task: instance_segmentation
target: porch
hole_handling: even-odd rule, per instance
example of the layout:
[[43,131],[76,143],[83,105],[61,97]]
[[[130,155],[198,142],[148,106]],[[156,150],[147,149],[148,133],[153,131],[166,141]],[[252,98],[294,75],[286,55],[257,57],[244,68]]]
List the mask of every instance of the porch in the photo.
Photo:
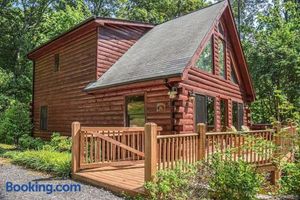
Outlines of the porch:
[[[73,141],[72,152],[72,178],[108,189],[115,192],[131,195],[142,194],[145,192],[144,187],[144,183],[152,180],[158,170],[163,169],[172,169],[176,165],[186,163],[193,163],[204,159],[208,161],[211,155],[217,152],[224,152],[230,149],[234,149],[226,159],[236,160],[239,158],[256,166],[259,170],[270,171],[272,175],[272,182],[279,178],[279,173],[276,167],[272,162],[272,157],[278,153],[269,144],[275,144],[281,146],[280,151],[285,154],[287,159],[293,159],[293,155],[287,150],[292,143],[291,139],[286,139],[275,133],[283,130],[278,127],[274,129],[249,131],[245,132],[206,132],[205,124],[198,124],[196,133],[186,133],[171,135],[160,135],[162,129],[153,123],[148,123],[143,127],[81,127],[79,122],[72,123],[72,137]],[[266,141],[266,145],[260,147],[260,152],[255,152],[250,148],[243,147],[255,145],[258,139]],[[290,127],[284,128],[291,137],[295,132],[295,127]],[[249,140],[244,136],[249,136],[253,139]]]

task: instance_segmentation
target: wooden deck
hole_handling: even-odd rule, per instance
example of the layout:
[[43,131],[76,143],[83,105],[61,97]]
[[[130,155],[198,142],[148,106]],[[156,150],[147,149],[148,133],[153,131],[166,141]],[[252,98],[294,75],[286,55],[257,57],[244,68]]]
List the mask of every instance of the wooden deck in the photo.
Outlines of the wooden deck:
[[[81,127],[79,122],[72,123],[72,172],[73,178],[85,182],[102,187],[117,193],[123,193],[131,196],[145,193],[144,183],[153,180],[158,170],[173,169],[176,165],[193,164],[200,160],[205,160],[209,162],[210,155],[218,152],[224,153],[231,149],[224,159],[231,160],[236,160],[241,159],[257,167],[259,170],[272,172],[271,180],[274,184],[280,177],[279,171],[272,161],[273,157],[279,155],[285,155],[290,153],[289,160],[293,160],[293,155],[287,147],[293,145],[290,139],[296,133],[294,127],[289,127],[288,131],[291,137],[284,138],[275,134],[281,130],[277,129],[273,130],[259,130],[243,132],[206,132],[204,124],[197,124],[197,133],[187,133],[168,135],[160,135],[156,124],[152,123],[147,123],[144,128],[140,127]],[[251,147],[261,140],[265,142],[265,146],[259,146],[259,152],[255,152]],[[278,149],[273,149],[272,145],[277,145]]]
[[93,185],[102,187],[117,193],[124,193],[130,195],[144,194],[144,164],[133,164],[135,165],[121,166],[110,166],[85,170],[75,173],[72,177],[77,180],[84,182],[89,183]]

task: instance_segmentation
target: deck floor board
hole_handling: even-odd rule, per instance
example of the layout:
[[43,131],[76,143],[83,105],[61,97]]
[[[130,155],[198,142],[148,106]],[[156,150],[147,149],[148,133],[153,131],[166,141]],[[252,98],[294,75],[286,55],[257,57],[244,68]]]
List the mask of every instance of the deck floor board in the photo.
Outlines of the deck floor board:
[[135,165],[123,166],[110,166],[98,168],[83,170],[74,174],[73,173],[73,178],[85,182],[90,183],[94,185],[106,188],[115,192],[123,192],[130,195],[143,194],[144,192],[144,164],[133,164]]

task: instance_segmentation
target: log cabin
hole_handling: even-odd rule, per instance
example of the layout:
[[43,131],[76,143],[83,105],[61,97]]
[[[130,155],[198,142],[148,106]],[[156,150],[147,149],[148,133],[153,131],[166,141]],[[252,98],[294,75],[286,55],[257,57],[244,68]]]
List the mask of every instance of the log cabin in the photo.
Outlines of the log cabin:
[[95,17],[89,19],[28,53],[28,58],[33,61],[33,92],[32,99],[33,135],[47,139],[54,132],[59,132],[65,135],[71,135],[71,122],[77,121],[86,126],[122,127],[143,126],[147,122],[153,122],[162,128],[162,134],[175,134],[195,131],[197,122],[206,123],[209,131],[221,131],[227,127],[234,126],[238,129],[243,125],[250,125],[250,114],[249,105],[256,97],[230,5],[226,0],[217,3],[158,25],[118,19]]

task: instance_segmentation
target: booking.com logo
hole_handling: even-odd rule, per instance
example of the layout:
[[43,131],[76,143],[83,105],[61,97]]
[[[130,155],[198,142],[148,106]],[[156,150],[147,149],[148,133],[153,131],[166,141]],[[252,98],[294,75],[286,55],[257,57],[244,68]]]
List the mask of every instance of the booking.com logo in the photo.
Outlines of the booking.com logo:
[[44,184],[36,182],[30,182],[23,184],[19,184],[10,182],[6,182],[6,192],[45,192],[46,194],[50,194],[54,192],[80,192],[81,190],[81,185],[79,184]]

